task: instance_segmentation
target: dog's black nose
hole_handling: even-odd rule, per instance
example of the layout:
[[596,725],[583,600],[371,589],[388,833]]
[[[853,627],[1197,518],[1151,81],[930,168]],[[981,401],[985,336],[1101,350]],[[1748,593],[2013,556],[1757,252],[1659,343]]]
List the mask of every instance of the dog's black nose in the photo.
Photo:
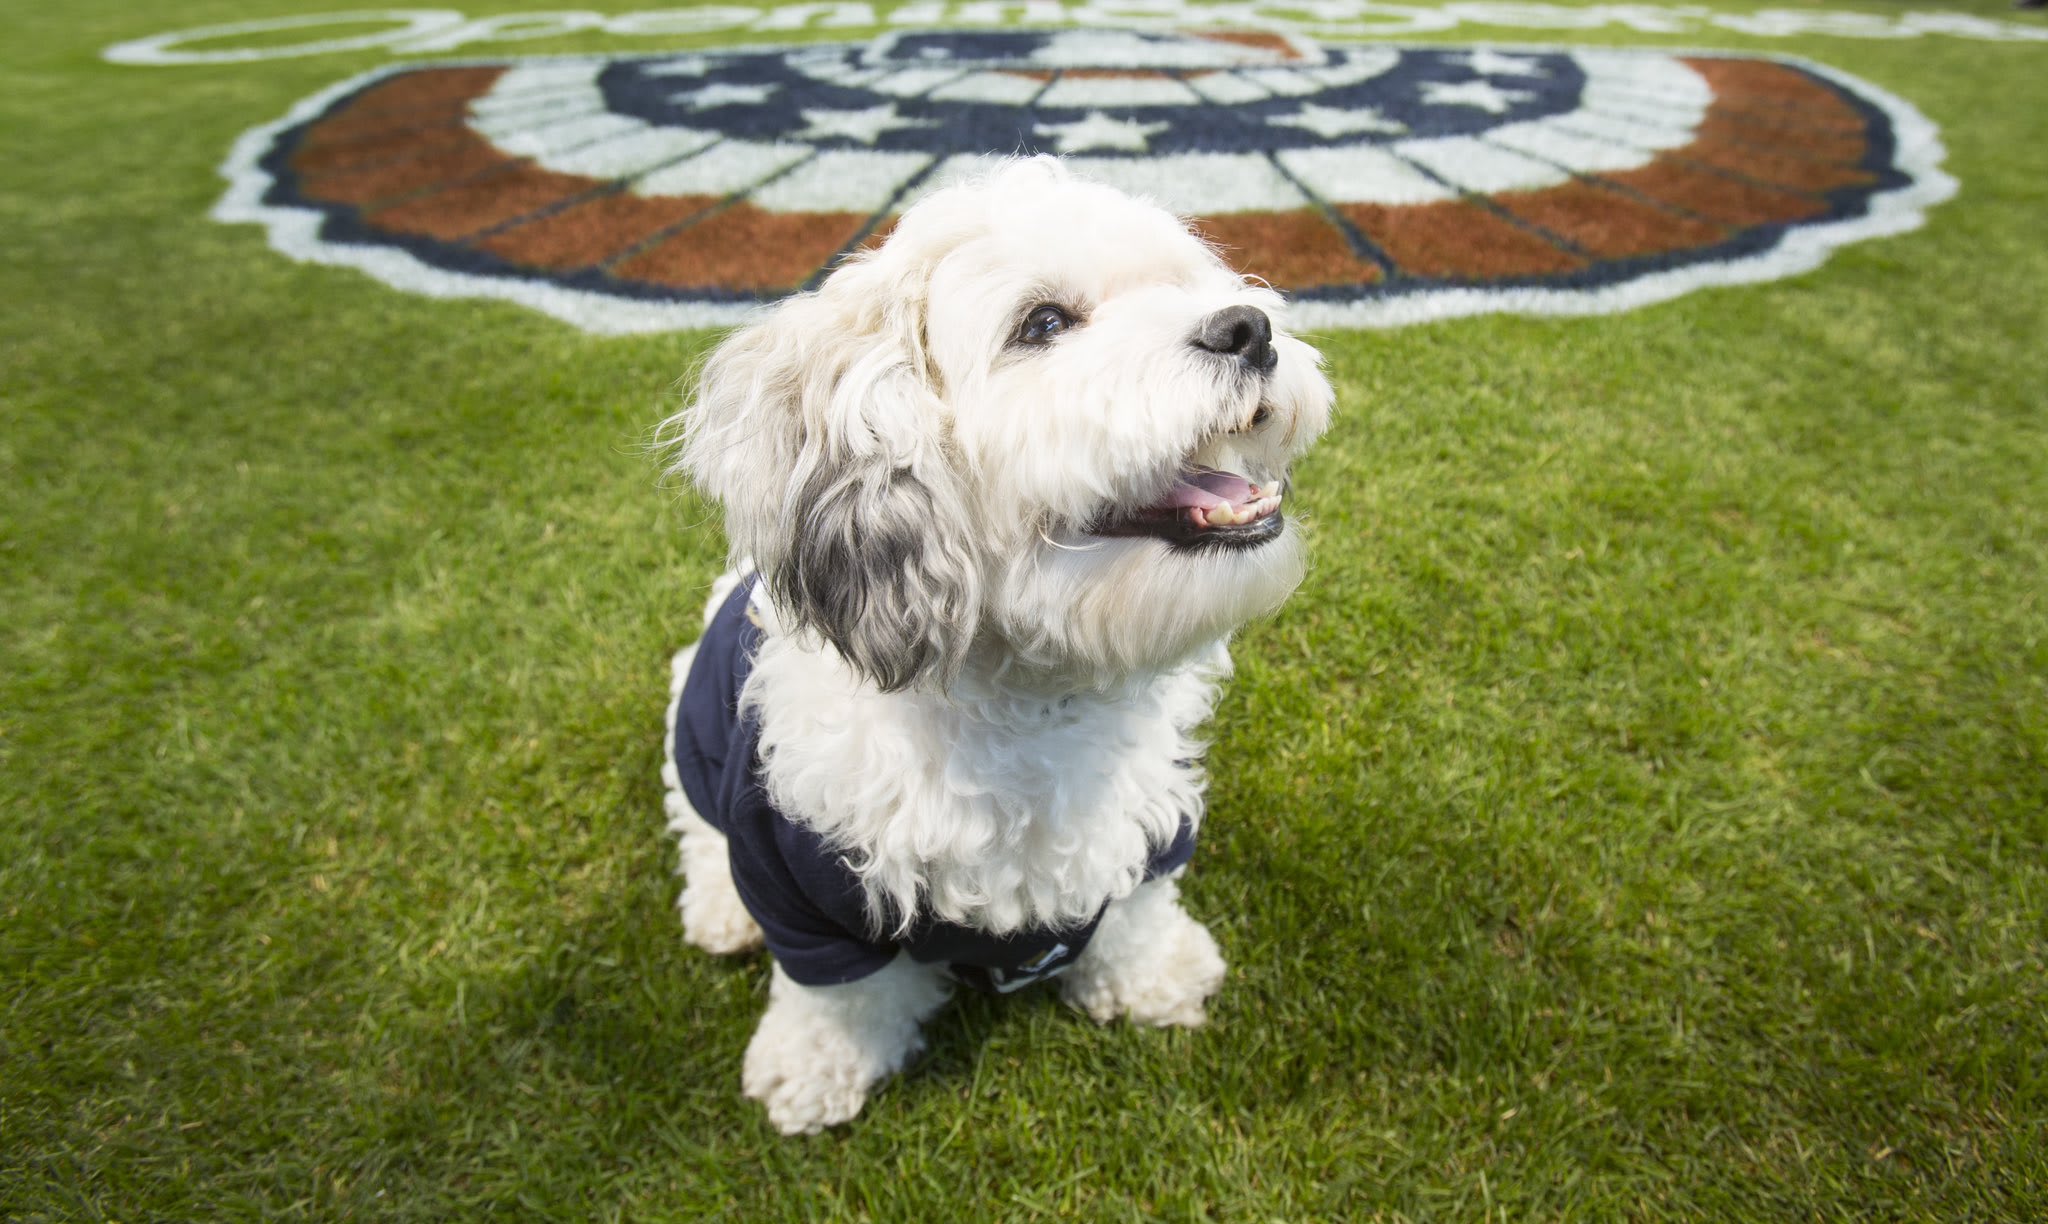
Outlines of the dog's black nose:
[[1193,342],[1196,347],[1225,356],[1236,355],[1247,368],[1262,372],[1271,370],[1277,363],[1277,353],[1272,345],[1272,328],[1269,318],[1259,309],[1246,305],[1236,305],[1214,312],[1201,321]]

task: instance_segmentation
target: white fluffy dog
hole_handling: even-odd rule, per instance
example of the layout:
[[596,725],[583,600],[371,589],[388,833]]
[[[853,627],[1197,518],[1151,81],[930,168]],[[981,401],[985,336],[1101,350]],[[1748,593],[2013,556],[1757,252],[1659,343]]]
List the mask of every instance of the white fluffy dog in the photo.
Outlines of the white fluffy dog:
[[715,954],[767,946],[775,959],[767,1009],[745,1055],[742,1084],[783,1133],[814,1132],[854,1117],[872,1088],[922,1050],[920,1027],[959,982],[1004,992],[1057,974],[1064,999],[1096,1020],[1196,1026],[1225,972],[1214,939],[1182,909],[1175,887],[1203,813],[1200,726],[1229,670],[1227,636],[1283,601],[1304,575],[1300,534],[1282,512],[1288,466],[1326,426],[1333,398],[1314,349],[1281,331],[1282,299],[1233,273],[1175,217],[1039,158],[1005,163],[980,181],[935,192],[907,211],[886,243],[727,339],[706,364],[694,403],[667,425],[682,471],[722,504],[736,568],[715,587],[703,637],[674,659],[666,807],[683,849],[685,937]]

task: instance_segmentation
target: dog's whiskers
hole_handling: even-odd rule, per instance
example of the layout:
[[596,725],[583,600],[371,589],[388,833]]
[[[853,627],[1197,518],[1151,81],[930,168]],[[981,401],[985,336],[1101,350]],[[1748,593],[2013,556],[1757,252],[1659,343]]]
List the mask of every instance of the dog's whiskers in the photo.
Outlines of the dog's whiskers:
[[1036,529],[1038,536],[1048,545],[1056,549],[1071,552],[1086,552],[1093,551],[1102,547],[1102,542],[1098,541],[1092,544],[1082,545],[1063,544],[1053,539],[1048,533],[1044,524],[1040,522]]

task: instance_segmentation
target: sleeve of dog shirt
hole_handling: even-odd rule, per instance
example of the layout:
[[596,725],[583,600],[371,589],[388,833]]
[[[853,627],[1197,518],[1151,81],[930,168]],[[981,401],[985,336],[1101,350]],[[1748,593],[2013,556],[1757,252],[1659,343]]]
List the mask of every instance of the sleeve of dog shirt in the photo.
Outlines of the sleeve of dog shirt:
[[1195,847],[1197,827],[1200,812],[1184,814],[1174,838],[1168,845],[1159,849],[1148,859],[1145,877],[1147,881],[1170,875],[1184,867],[1191,861]]
[[894,959],[895,947],[868,936],[864,896],[853,874],[817,834],[784,817],[771,803],[759,774],[757,721],[739,708],[762,634],[746,614],[754,579],[736,586],[706,627],[680,698],[671,753],[685,797],[699,816],[726,837],[731,876],[742,903],[763,932],[765,944],[790,978],[804,985],[844,984],[876,972]]
[[750,770],[734,770],[748,777],[727,808],[729,827],[727,831],[731,875],[741,900],[762,930],[766,946],[788,977],[805,986],[839,985],[864,978],[889,964],[897,954],[894,945],[866,936],[865,899],[850,871],[816,833],[780,816]]

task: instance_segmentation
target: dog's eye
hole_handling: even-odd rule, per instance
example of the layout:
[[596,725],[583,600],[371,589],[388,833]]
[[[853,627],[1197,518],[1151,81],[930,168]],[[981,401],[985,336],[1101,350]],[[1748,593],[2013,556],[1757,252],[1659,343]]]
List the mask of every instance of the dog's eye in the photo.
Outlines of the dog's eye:
[[1018,335],[1020,341],[1029,344],[1044,344],[1071,328],[1075,322],[1072,316],[1058,306],[1048,304],[1035,307],[1026,317]]

